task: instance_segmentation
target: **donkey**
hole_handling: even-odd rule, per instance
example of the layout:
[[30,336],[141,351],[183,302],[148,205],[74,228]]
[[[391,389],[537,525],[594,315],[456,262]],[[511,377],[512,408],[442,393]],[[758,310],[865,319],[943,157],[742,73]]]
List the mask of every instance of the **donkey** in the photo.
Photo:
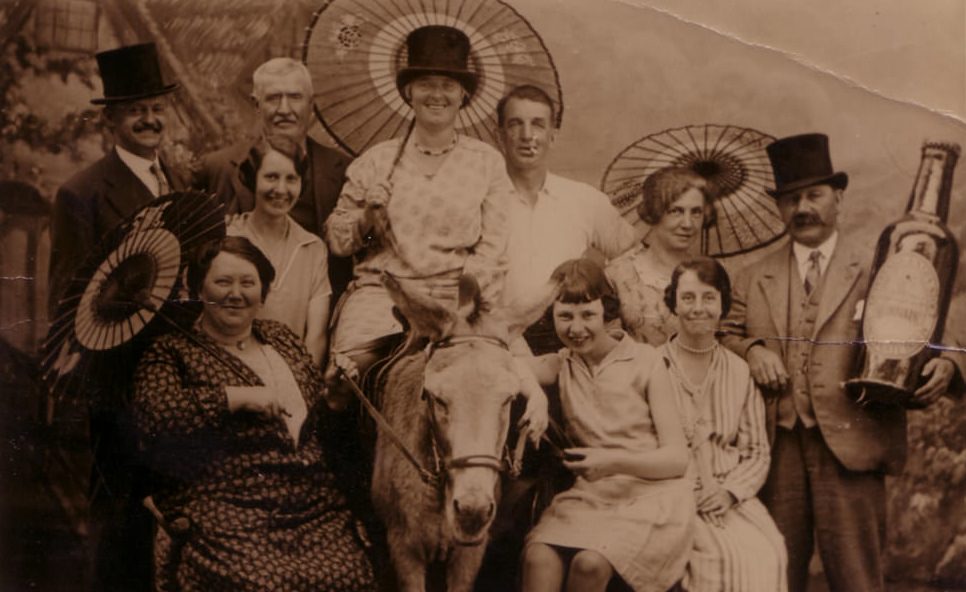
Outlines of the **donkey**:
[[[553,288],[532,303],[491,314],[482,303],[475,280],[464,277],[460,283],[460,306],[455,313],[416,293],[407,293],[393,277],[382,278],[398,309],[410,324],[410,343],[414,337],[429,338],[429,347],[404,355],[387,370],[381,401],[383,415],[400,442],[394,442],[386,429],[378,429],[372,484],[373,505],[385,526],[390,555],[402,592],[425,592],[428,566],[444,564],[447,591],[459,592],[471,590],[480,567],[497,504],[497,492],[504,461],[500,458],[508,436],[511,403],[518,394],[528,398],[528,409],[523,418],[533,417],[536,427],[530,438],[539,437],[546,425],[546,396],[525,364],[513,358],[506,344],[518,336],[552,301]],[[406,448],[416,460],[407,459]]]

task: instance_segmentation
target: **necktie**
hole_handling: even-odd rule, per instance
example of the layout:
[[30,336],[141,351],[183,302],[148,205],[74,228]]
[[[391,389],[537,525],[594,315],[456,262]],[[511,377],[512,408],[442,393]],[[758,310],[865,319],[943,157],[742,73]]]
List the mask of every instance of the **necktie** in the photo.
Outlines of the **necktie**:
[[821,252],[817,250],[813,250],[809,255],[804,282],[804,288],[807,295],[811,295],[812,292],[817,285],[820,277],[821,271],[820,264]]
[[164,174],[157,162],[151,164],[149,169],[156,179],[158,183],[158,196],[165,195],[170,192],[170,187]]

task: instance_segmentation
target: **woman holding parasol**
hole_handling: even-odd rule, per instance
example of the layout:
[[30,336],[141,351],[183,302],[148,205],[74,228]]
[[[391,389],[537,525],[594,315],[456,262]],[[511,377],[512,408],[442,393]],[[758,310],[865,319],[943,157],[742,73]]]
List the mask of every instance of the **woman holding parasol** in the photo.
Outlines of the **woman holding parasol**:
[[187,279],[192,296],[201,300],[205,309],[193,330],[171,333],[156,340],[143,356],[136,372],[134,415],[151,467],[159,477],[152,498],[162,521],[154,555],[159,589],[200,590],[374,590],[373,572],[333,467],[333,431],[328,429],[330,413],[322,395],[321,375],[296,334],[277,321],[255,320],[274,280],[274,269],[266,257],[245,237],[228,237],[203,244],[188,267]]
[[407,67],[400,69],[396,79],[397,90],[415,114],[405,138],[383,141],[362,154],[347,170],[348,179],[335,209],[327,222],[328,247],[338,256],[355,255],[355,279],[339,305],[331,346],[335,355],[347,355],[362,371],[385,352],[390,338],[404,330],[392,313],[392,303],[379,278],[386,270],[431,298],[457,306],[457,279],[463,272],[477,277],[485,300],[494,301],[501,290],[504,268],[503,259],[507,235],[505,202],[511,189],[501,154],[492,146],[456,132],[457,116],[477,88],[478,75],[467,67],[471,47],[467,35],[453,26],[429,25],[414,29],[407,37]]

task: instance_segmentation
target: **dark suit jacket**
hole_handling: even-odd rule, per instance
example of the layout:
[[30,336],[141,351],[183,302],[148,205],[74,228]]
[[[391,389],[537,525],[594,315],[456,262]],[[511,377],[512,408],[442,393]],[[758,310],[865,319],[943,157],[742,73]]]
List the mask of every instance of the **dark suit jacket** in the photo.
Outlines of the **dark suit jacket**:
[[[303,208],[307,216],[293,210],[293,219],[306,229],[323,238],[324,223],[335,206],[345,180],[345,171],[352,159],[337,150],[323,146],[311,138],[307,138],[309,166],[302,186],[301,203],[309,203],[313,207]],[[248,157],[253,142],[249,140],[203,156],[193,184],[199,189],[215,193],[224,203],[228,214],[245,212],[254,209],[254,197],[251,190],[243,184],[238,170]],[[330,252],[328,261],[330,281],[333,289],[333,303],[338,297],[352,278],[351,258],[335,257]]]
[[[105,156],[87,168],[78,172],[59,188],[55,200],[52,216],[48,303],[52,320],[60,299],[65,296],[71,281],[91,254],[98,252],[102,241],[123,221],[141,207],[154,199],[153,194],[123,162],[112,148]],[[162,160],[162,167],[173,190],[184,190],[188,180],[184,172],[172,169]]]
[[[66,295],[72,280],[91,255],[102,253],[104,239],[110,236],[117,227],[141,207],[155,199],[151,192],[112,149],[103,158],[77,173],[58,189],[52,215],[49,305],[54,315],[60,298]],[[134,433],[127,421],[125,406],[129,399],[133,368],[122,367],[107,375],[91,373],[84,376],[83,397],[91,406],[90,430],[96,470],[92,472],[92,506],[123,504],[131,494],[138,500],[144,495],[144,480],[139,470]],[[171,168],[162,160],[161,165],[173,190],[184,190],[188,180],[186,172]],[[124,544],[115,542],[112,548],[119,553],[124,550]],[[135,537],[128,542],[143,543]]]

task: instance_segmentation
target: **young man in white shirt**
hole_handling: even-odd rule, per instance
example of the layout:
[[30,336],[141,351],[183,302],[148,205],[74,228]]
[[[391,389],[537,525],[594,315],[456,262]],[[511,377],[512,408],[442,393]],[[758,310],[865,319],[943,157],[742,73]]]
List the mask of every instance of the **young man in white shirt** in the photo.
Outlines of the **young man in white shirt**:
[[[620,216],[606,195],[587,184],[567,179],[549,172],[548,159],[557,131],[556,108],[549,95],[537,86],[525,85],[512,89],[497,105],[498,124],[508,173],[515,188],[508,219],[511,227],[507,250],[508,266],[502,301],[509,303],[526,299],[545,285],[554,269],[563,262],[595,252],[607,259],[616,257],[636,244],[637,237],[632,226]],[[551,323],[545,319],[532,326],[525,338],[535,353],[554,352],[559,345]]]

